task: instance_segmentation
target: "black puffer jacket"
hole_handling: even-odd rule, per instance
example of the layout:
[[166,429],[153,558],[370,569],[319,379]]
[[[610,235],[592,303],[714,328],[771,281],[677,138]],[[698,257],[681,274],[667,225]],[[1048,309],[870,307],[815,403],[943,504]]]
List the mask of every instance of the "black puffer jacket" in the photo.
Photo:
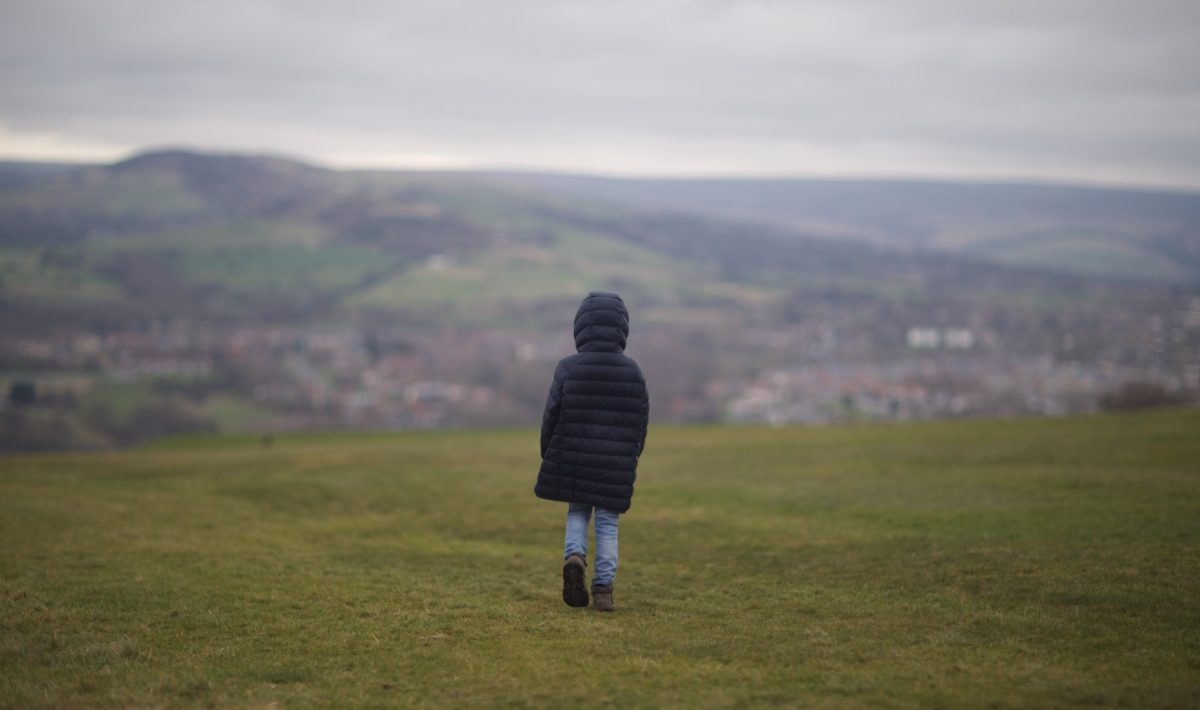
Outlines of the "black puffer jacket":
[[630,507],[638,460],[646,440],[649,412],[648,392],[641,369],[634,360],[623,353],[629,330],[629,316],[623,300],[614,293],[592,292],[582,301],[573,323],[577,353],[561,360],[557,365],[545,408],[541,434],[542,463],[534,491],[537,496],[549,500],[584,503],[623,513]]

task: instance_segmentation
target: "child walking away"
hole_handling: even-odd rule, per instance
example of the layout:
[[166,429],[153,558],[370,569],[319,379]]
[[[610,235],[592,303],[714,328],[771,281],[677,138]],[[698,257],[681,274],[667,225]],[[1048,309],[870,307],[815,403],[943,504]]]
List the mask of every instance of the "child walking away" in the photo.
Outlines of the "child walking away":
[[592,292],[581,302],[573,323],[577,353],[561,359],[556,368],[545,408],[541,432],[542,462],[534,491],[538,497],[568,503],[564,549],[563,600],[572,607],[587,607],[589,598],[585,583],[589,519],[594,517],[596,546],[595,569],[591,592],[595,610],[614,611],[613,588],[618,562],[618,517],[630,508],[638,461],[646,441],[649,412],[648,393],[641,368],[624,351],[629,330],[629,314],[623,301],[616,293]]

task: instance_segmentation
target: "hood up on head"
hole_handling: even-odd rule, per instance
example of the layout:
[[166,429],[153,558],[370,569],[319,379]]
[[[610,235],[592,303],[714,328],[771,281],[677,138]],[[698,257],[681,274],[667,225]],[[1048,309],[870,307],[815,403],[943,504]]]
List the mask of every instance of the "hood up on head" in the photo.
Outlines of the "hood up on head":
[[604,292],[591,292],[581,302],[574,321],[574,338],[578,352],[623,352],[629,331],[629,316],[625,304],[618,294]]

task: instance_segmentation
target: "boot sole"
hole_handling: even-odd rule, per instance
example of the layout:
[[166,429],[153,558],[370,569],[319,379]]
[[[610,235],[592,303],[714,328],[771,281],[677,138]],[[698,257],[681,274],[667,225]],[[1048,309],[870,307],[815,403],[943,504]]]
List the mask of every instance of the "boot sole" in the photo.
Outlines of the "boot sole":
[[584,581],[584,567],[578,564],[566,563],[563,569],[563,599],[566,604],[572,607],[587,607],[589,603],[589,596]]

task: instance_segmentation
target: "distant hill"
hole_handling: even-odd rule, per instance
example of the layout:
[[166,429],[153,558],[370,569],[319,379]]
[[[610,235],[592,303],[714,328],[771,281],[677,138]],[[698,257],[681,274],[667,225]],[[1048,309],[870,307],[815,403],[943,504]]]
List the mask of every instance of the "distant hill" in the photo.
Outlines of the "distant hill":
[[[1105,207],[1102,191],[1012,188],[942,185],[826,185],[826,202],[790,202],[803,185],[739,181],[703,183],[712,193],[703,201],[684,184],[470,173],[329,170],[280,157],[172,151],[153,151],[104,167],[0,164],[0,392],[36,391],[36,401],[0,404],[0,447],[33,449],[127,445],[169,433],[352,427],[496,426],[537,422],[551,365],[572,348],[569,325],[580,296],[591,290],[618,290],[629,302],[635,330],[629,346],[653,384],[652,408],[658,421],[818,422],[1088,411],[1115,388],[1129,382],[1161,403],[1183,401],[1200,389],[1200,285],[1194,276],[1189,196],[1119,194]],[[1018,222],[1084,229],[1081,215],[1108,216],[1123,251],[1106,268],[1051,260],[1041,239],[1029,236],[1026,253],[991,250],[984,233],[1006,248],[1016,244]],[[1086,255],[1106,253],[1087,232],[1075,242],[1049,241]],[[757,211],[732,209],[730,199],[763,205]],[[821,213],[824,221],[786,217]]]
[[[844,239],[828,226],[800,229],[782,219],[732,218],[721,210],[652,205],[654,195],[677,189],[677,184],[460,173],[333,171],[282,158],[160,150],[111,165],[50,169],[9,165],[5,174],[22,176],[0,190],[0,247],[5,250],[0,296],[9,304],[6,314],[28,327],[36,323],[116,323],[164,317],[215,318],[222,322],[281,318],[302,321],[402,312],[446,322],[465,322],[555,299],[572,299],[592,288],[614,288],[669,311],[682,305],[745,309],[798,289],[836,289],[893,296],[932,288],[942,294],[987,293],[989,298],[1074,298],[1087,290],[1070,277],[990,265],[976,248],[963,258],[930,239],[916,238],[906,243]],[[783,205],[787,183],[704,183],[719,208],[721,189],[745,199],[761,187],[765,205]],[[934,210],[952,186],[939,186],[923,200]],[[964,213],[976,214],[984,199],[962,202]],[[622,190],[632,195],[625,204],[612,201]],[[643,185],[648,194],[631,197]]]
[[84,165],[68,163],[7,161],[0,160],[0,189],[8,189],[25,185],[39,180],[50,174],[73,171]]
[[813,233],[854,238],[890,247],[950,250],[962,254],[1072,272],[1194,283],[1200,280],[1200,193],[1170,192],[1055,185],[913,181],[905,180],[724,179],[616,179],[562,175],[510,175],[515,182],[567,194],[763,222]]

